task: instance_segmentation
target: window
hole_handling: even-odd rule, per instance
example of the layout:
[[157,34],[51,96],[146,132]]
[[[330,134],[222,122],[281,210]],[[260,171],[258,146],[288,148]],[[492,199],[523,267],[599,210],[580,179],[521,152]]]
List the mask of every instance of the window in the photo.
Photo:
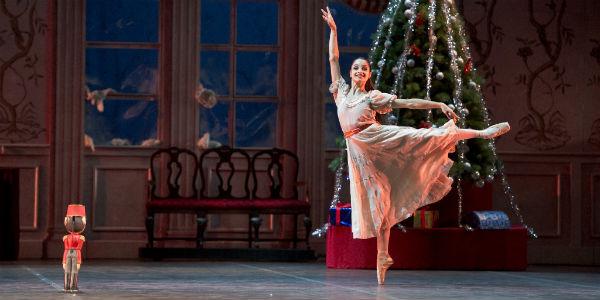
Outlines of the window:
[[280,13],[280,1],[270,0],[200,0],[200,82],[205,88],[213,90],[217,94],[218,104],[211,108],[200,108],[199,119],[199,137],[206,133],[210,133],[210,139],[233,147],[266,148],[276,146],[277,118],[281,101],[280,80],[281,50]]
[[[336,22],[338,34],[338,42],[340,54],[340,68],[342,76],[349,81],[349,71],[353,60],[359,57],[368,58],[369,51],[372,43],[372,36],[376,31],[379,20],[379,15],[365,12],[358,11],[339,0],[330,0],[329,5]],[[337,112],[335,104],[330,97],[325,104],[325,130],[326,148],[330,149],[337,148],[335,141],[342,133],[337,116]],[[326,68],[327,86],[331,83],[329,64],[326,53],[324,61]],[[329,37],[329,30],[325,25],[325,40],[328,41]]]
[[146,145],[157,137],[158,112],[159,48],[159,0],[86,0],[86,21],[85,82],[88,90],[85,107],[85,133],[93,139],[96,145],[124,146],[129,145]]

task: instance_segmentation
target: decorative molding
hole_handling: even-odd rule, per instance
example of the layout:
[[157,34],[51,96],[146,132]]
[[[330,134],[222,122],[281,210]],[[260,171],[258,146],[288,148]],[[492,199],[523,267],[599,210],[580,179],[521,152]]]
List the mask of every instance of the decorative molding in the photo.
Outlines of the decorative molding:
[[[596,211],[594,203],[600,203],[600,198],[596,198],[594,197],[596,190],[594,186],[594,178],[600,178],[600,169],[599,171],[593,172],[589,175],[590,179],[590,186],[589,184],[590,192],[589,202],[590,208],[589,226],[590,228],[590,237],[597,239],[600,239],[600,228],[596,228],[594,225],[595,218],[600,218],[600,212]],[[584,221],[584,224],[581,226],[586,226]],[[598,189],[600,190],[600,186]],[[585,190],[582,191],[585,192]]]
[[[41,165],[37,164],[27,164],[25,165],[19,164],[10,165],[11,168],[26,169],[31,169],[34,171],[33,186],[33,191],[34,195],[33,202],[33,217],[31,221],[30,226],[20,226],[21,232],[34,232],[38,230],[39,220],[39,208],[40,204],[39,199],[39,189],[40,169]],[[21,187],[24,183],[20,180],[19,184]],[[22,208],[20,206],[20,211]],[[22,199],[19,200],[22,201]]]
[[[126,171],[139,171],[143,172],[143,181],[146,182],[148,172],[149,168],[131,167],[94,167],[93,172],[93,190],[91,202],[91,211],[87,213],[92,222],[91,227],[92,231],[97,232],[145,232],[146,230],[144,226],[106,226],[96,225],[96,218],[95,216],[96,206],[98,202],[98,188],[99,172],[108,170],[113,171],[125,170]],[[143,195],[143,202],[145,203],[148,195]],[[147,187],[143,190],[147,193]]]
[[[519,173],[507,172],[507,176],[512,177],[512,176],[531,177],[539,178],[544,177],[549,177],[554,179],[554,187],[556,191],[557,196],[556,201],[553,205],[554,206],[552,210],[554,210],[556,214],[556,225],[552,234],[541,234],[538,232],[540,238],[552,238],[561,237],[563,232],[562,225],[562,218],[563,214],[561,210],[561,207],[563,203],[561,185],[561,176],[565,174],[555,173]],[[531,224],[535,229],[535,225]],[[524,218],[527,218],[526,214]],[[566,192],[569,193],[569,191]]]

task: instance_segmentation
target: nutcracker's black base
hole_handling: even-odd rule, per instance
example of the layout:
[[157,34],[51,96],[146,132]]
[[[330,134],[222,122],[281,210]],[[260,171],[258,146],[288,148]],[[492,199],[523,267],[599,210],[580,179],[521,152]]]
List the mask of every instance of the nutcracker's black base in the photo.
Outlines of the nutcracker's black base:
[[313,250],[297,249],[268,249],[246,248],[139,248],[139,257],[143,259],[161,260],[164,259],[190,259],[215,260],[259,261],[290,262],[312,261],[316,260],[316,256]]

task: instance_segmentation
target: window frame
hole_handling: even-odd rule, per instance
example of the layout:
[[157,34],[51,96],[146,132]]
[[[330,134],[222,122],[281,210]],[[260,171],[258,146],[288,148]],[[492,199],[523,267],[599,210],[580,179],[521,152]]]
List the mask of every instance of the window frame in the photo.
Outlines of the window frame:
[[[285,61],[282,54],[284,47],[284,32],[286,29],[283,22],[284,9],[286,9],[284,0],[251,0],[257,2],[275,2],[277,5],[277,22],[278,26],[277,37],[277,44],[270,45],[250,44],[238,44],[237,39],[237,4],[241,0],[230,0],[230,14],[229,19],[230,25],[229,40],[229,44],[202,44],[200,32],[198,35],[198,43],[199,47],[198,58],[198,68],[200,73],[202,69],[201,60],[201,55],[202,51],[225,51],[229,52],[229,86],[227,95],[217,95],[217,100],[220,102],[228,103],[228,145],[231,147],[247,149],[263,149],[266,147],[239,147],[235,145],[236,139],[236,103],[242,102],[275,103],[277,107],[275,125],[274,139],[272,147],[277,147],[280,143],[280,137],[282,130],[282,124],[281,119],[282,111],[282,107],[285,102],[284,97],[283,70]],[[273,52],[277,54],[276,94],[274,96],[246,95],[238,95],[236,90],[237,82],[236,78],[237,60],[237,52]],[[198,18],[200,26],[202,26],[201,10],[202,8],[202,0],[198,0],[199,2]],[[199,127],[196,138],[200,138],[202,128]],[[198,118],[203,117],[200,112]],[[201,78],[197,81],[201,83]],[[196,122],[200,122],[199,118]]]
[[[155,42],[134,42],[112,41],[87,41],[87,17],[86,0],[83,10],[83,27],[84,31],[82,36],[84,53],[83,69],[84,79],[87,72],[86,67],[87,56],[85,54],[89,48],[100,49],[122,49],[143,50],[145,49],[156,50],[157,62],[157,79],[155,93],[122,93],[118,92],[108,94],[104,100],[106,102],[127,100],[156,102],[157,106],[156,133],[155,139],[162,141],[163,132],[169,127],[166,123],[163,111],[166,111],[165,106],[166,91],[165,80],[169,78],[165,73],[169,68],[168,56],[172,52],[168,48],[163,45],[169,45],[171,38],[167,31],[171,29],[172,24],[169,14],[173,12],[170,4],[164,0],[158,0],[157,26],[158,40]],[[95,145],[96,148],[120,149],[151,148],[155,148],[159,146],[143,146],[139,144],[125,145],[127,146],[103,144],[104,145]],[[83,119],[84,125],[87,120],[84,113]]]

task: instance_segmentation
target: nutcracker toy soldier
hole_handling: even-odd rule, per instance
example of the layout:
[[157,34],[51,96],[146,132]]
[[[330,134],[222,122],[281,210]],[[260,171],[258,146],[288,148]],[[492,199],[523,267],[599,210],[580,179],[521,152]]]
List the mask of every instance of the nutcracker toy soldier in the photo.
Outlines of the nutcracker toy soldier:
[[68,207],[66,216],[64,220],[64,224],[69,234],[63,237],[64,251],[62,263],[64,271],[64,291],[73,293],[78,291],[78,273],[82,261],[81,250],[85,241],[85,237],[81,234],[84,230],[86,225],[85,206],[80,204],[70,204]]

